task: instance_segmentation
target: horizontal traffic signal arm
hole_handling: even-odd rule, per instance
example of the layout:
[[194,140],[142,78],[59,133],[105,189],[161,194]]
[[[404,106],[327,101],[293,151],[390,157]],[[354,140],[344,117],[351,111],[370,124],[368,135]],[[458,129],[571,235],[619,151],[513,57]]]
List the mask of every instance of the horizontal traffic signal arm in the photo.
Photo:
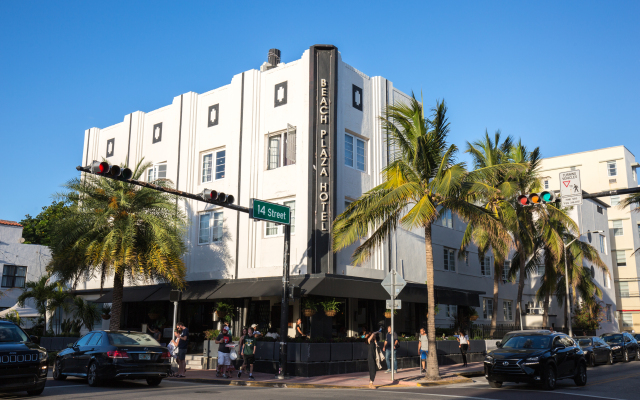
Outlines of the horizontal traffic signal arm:
[[636,187],[634,188],[622,189],[606,191],[594,193],[584,193],[582,197],[585,198],[594,198],[612,196],[616,195],[627,194],[640,193],[640,187]]
[[[131,179],[131,171],[127,168],[122,169],[116,165],[112,166],[105,162],[99,163],[95,161],[88,167],[77,166],[76,170],[83,172],[92,174],[133,184],[139,186],[153,189],[159,191],[194,200],[201,201],[242,212],[249,213],[249,208],[227,203],[205,198],[202,194],[194,194],[170,188],[159,186],[152,183]],[[120,173],[116,175],[116,171],[111,172],[113,167],[117,167]],[[226,195],[226,202],[230,195]],[[230,199],[233,200],[233,195]]]

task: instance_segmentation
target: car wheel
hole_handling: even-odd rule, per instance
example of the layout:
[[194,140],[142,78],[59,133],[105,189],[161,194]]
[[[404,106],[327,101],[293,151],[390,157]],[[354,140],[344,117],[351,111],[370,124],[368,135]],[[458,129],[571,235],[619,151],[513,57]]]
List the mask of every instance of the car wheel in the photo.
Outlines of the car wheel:
[[503,383],[501,382],[488,381],[491,388],[501,388]]
[[589,367],[593,367],[592,368],[596,366],[596,362],[595,355],[592,354],[589,359]]
[[97,370],[97,364],[93,361],[89,366],[87,374],[87,378],[89,386],[94,387],[98,386],[100,382],[99,381]]
[[39,389],[33,390],[29,390],[27,391],[28,395],[33,396],[41,395],[43,393],[44,389],[44,387]]
[[629,356],[629,354],[627,350],[625,348],[624,353],[624,357],[623,355],[624,362],[628,362],[630,361]]
[[635,361],[636,359],[636,361],[640,361],[640,349],[639,347],[636,351]]
[[613,363],[613,356],[611,351],[610,351],[608,356],[607,363],[608,365],[612,365]]
[[153,387],[157,386],[161,383],[162,379],[162,378],[146,378],[148,385]]
[[577,386],[585,386],[587,382],[587,373],[586,366],[584,363],[580,363],[577,370],[576,375],[574,378],[574,381]]
[[61,369],[61,360],[58,359],[54,362],[52,375],[54,380],[56,380],[60,381],[64,380],[68,377],[67,376],[62,374]]
[[545,367],[543,374],[543,387],[547,390],[554,390],[556,386],[556,380],[557,380],[555,368],[551,365],[549,365]]

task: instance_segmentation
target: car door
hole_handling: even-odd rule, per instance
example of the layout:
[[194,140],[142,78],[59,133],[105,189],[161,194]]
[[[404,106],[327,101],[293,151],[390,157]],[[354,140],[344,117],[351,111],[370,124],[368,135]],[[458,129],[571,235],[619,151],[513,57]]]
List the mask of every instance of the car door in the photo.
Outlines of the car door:
[[78,342],[78,348],[76,352],[74,366],[76,373],[83,374],[87,373],[85,367],[88,362],[88,355],[86,354],[90,347],[89,343],[91,339],[94,335],[94,332],[90,332],[83,338],[82,343]]
[[78,365],[81,347],[85,345],[88,341],[92,335],[92,333],[89,333],[81,338],[70,348],[71,352],[65,362],[64,369],[64,373],[70,373],[75,374],[79,373],[79,369]]
[[556,362],[557,373],[559,377],[565,376],[568,374],[567,359],[568,350],[562,342],[562,336],[556,336],[553,341],[552,347],[552,351],[554,355]]
[[574,375],[577,368],[577,365],[580,358],[579,353],[580,348],[578,344],[571,338],[567,336],[563,336],[561,340],[563,344],[565,344],[567,352],[567,375],[572,376]]
[[95,353],[96,349],[99,349],[99,345],[101,341],[102,336],[102,332],[94,332],[93,334],[85,345],[81,346],[80,353],[78,357],[77,365],[80,373],[86,373],[88,368],[89,363]]
[[623,332],[623,341],[625,350],[628,352],[629,359],[632,359],[634,355],[633,353],[635,349],[634,350],[633,345],[629,334],[625,332],[624,334]]
[[602,362],[606,362],[608,353],[601,340],[601,339],[593,337],[592,339],[594,346],[594,352],[595,358],[598,363]]

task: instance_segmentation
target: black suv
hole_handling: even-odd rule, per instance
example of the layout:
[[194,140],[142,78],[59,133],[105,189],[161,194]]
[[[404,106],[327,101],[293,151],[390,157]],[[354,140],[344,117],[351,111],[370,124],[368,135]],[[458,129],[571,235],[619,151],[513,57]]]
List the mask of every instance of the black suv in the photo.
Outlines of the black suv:
[[30,337],[18,326],[10,322],[0,320],[0,393],[10,392],[25,391],[30,395],[40,395],[44,390],[48,371],[46,350],[35,343],[37,337]]
[[599,336],[611,347],[611,350],[615,361],[620,361],[629,362],[631,358],[640,361],[640,347],[637,341],[630,333],[623,332],[621,333],[606,333]]
[[528,383],[538,383],[543,385],[545,389],[551,390],[555,388],[558,379],[572,378],[579,387],[587,384],[587,364],[583,352],[574,340],[562,333],[534,332],[520,332],[511,337],[497,349],[489,352],[484,361],[484,368],[485,376],[492,388],[500,388],[503,382]]

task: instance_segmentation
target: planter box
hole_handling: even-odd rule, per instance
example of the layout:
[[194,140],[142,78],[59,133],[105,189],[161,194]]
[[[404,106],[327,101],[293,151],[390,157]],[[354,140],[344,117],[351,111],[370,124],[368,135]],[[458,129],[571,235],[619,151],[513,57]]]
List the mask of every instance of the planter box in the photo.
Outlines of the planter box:
[[459,354],[460,350],[458,346],[459,345],[458,341],[447,340],[445,341],[438,341],[436,342],[437,352],[438,355],[451,354]]
[[364,342],[354,342],[352,344],[353,360],[366,360],[368,357],[368,344]]
[[418,341],[400,341],[399,344],[399,348],[397,351],[397,357],[407,357],[414,356],[418,355]]
[[[485,353],[487,349],[486,345],[487,345],[486,341],[484,340],[471,340],[470,343],[469,348],[469,352],[474,353]],[[495,340],[494,342],[494,347],[495,345]]]
[[80,338],[76,337],[42,337],[40,340],[40,346],[44,347],[48,351],[58,351],[66,349],[68,344],[76,342]]
[[353,360],[352,343],[331,343],[331,361],[349,361]]
[[329,362],[331,358],[331,344],[327,343],[300,343],[300,362]]
[[256,360],[273,360],[275,342],[256,341],[256,347],[255,356]]

